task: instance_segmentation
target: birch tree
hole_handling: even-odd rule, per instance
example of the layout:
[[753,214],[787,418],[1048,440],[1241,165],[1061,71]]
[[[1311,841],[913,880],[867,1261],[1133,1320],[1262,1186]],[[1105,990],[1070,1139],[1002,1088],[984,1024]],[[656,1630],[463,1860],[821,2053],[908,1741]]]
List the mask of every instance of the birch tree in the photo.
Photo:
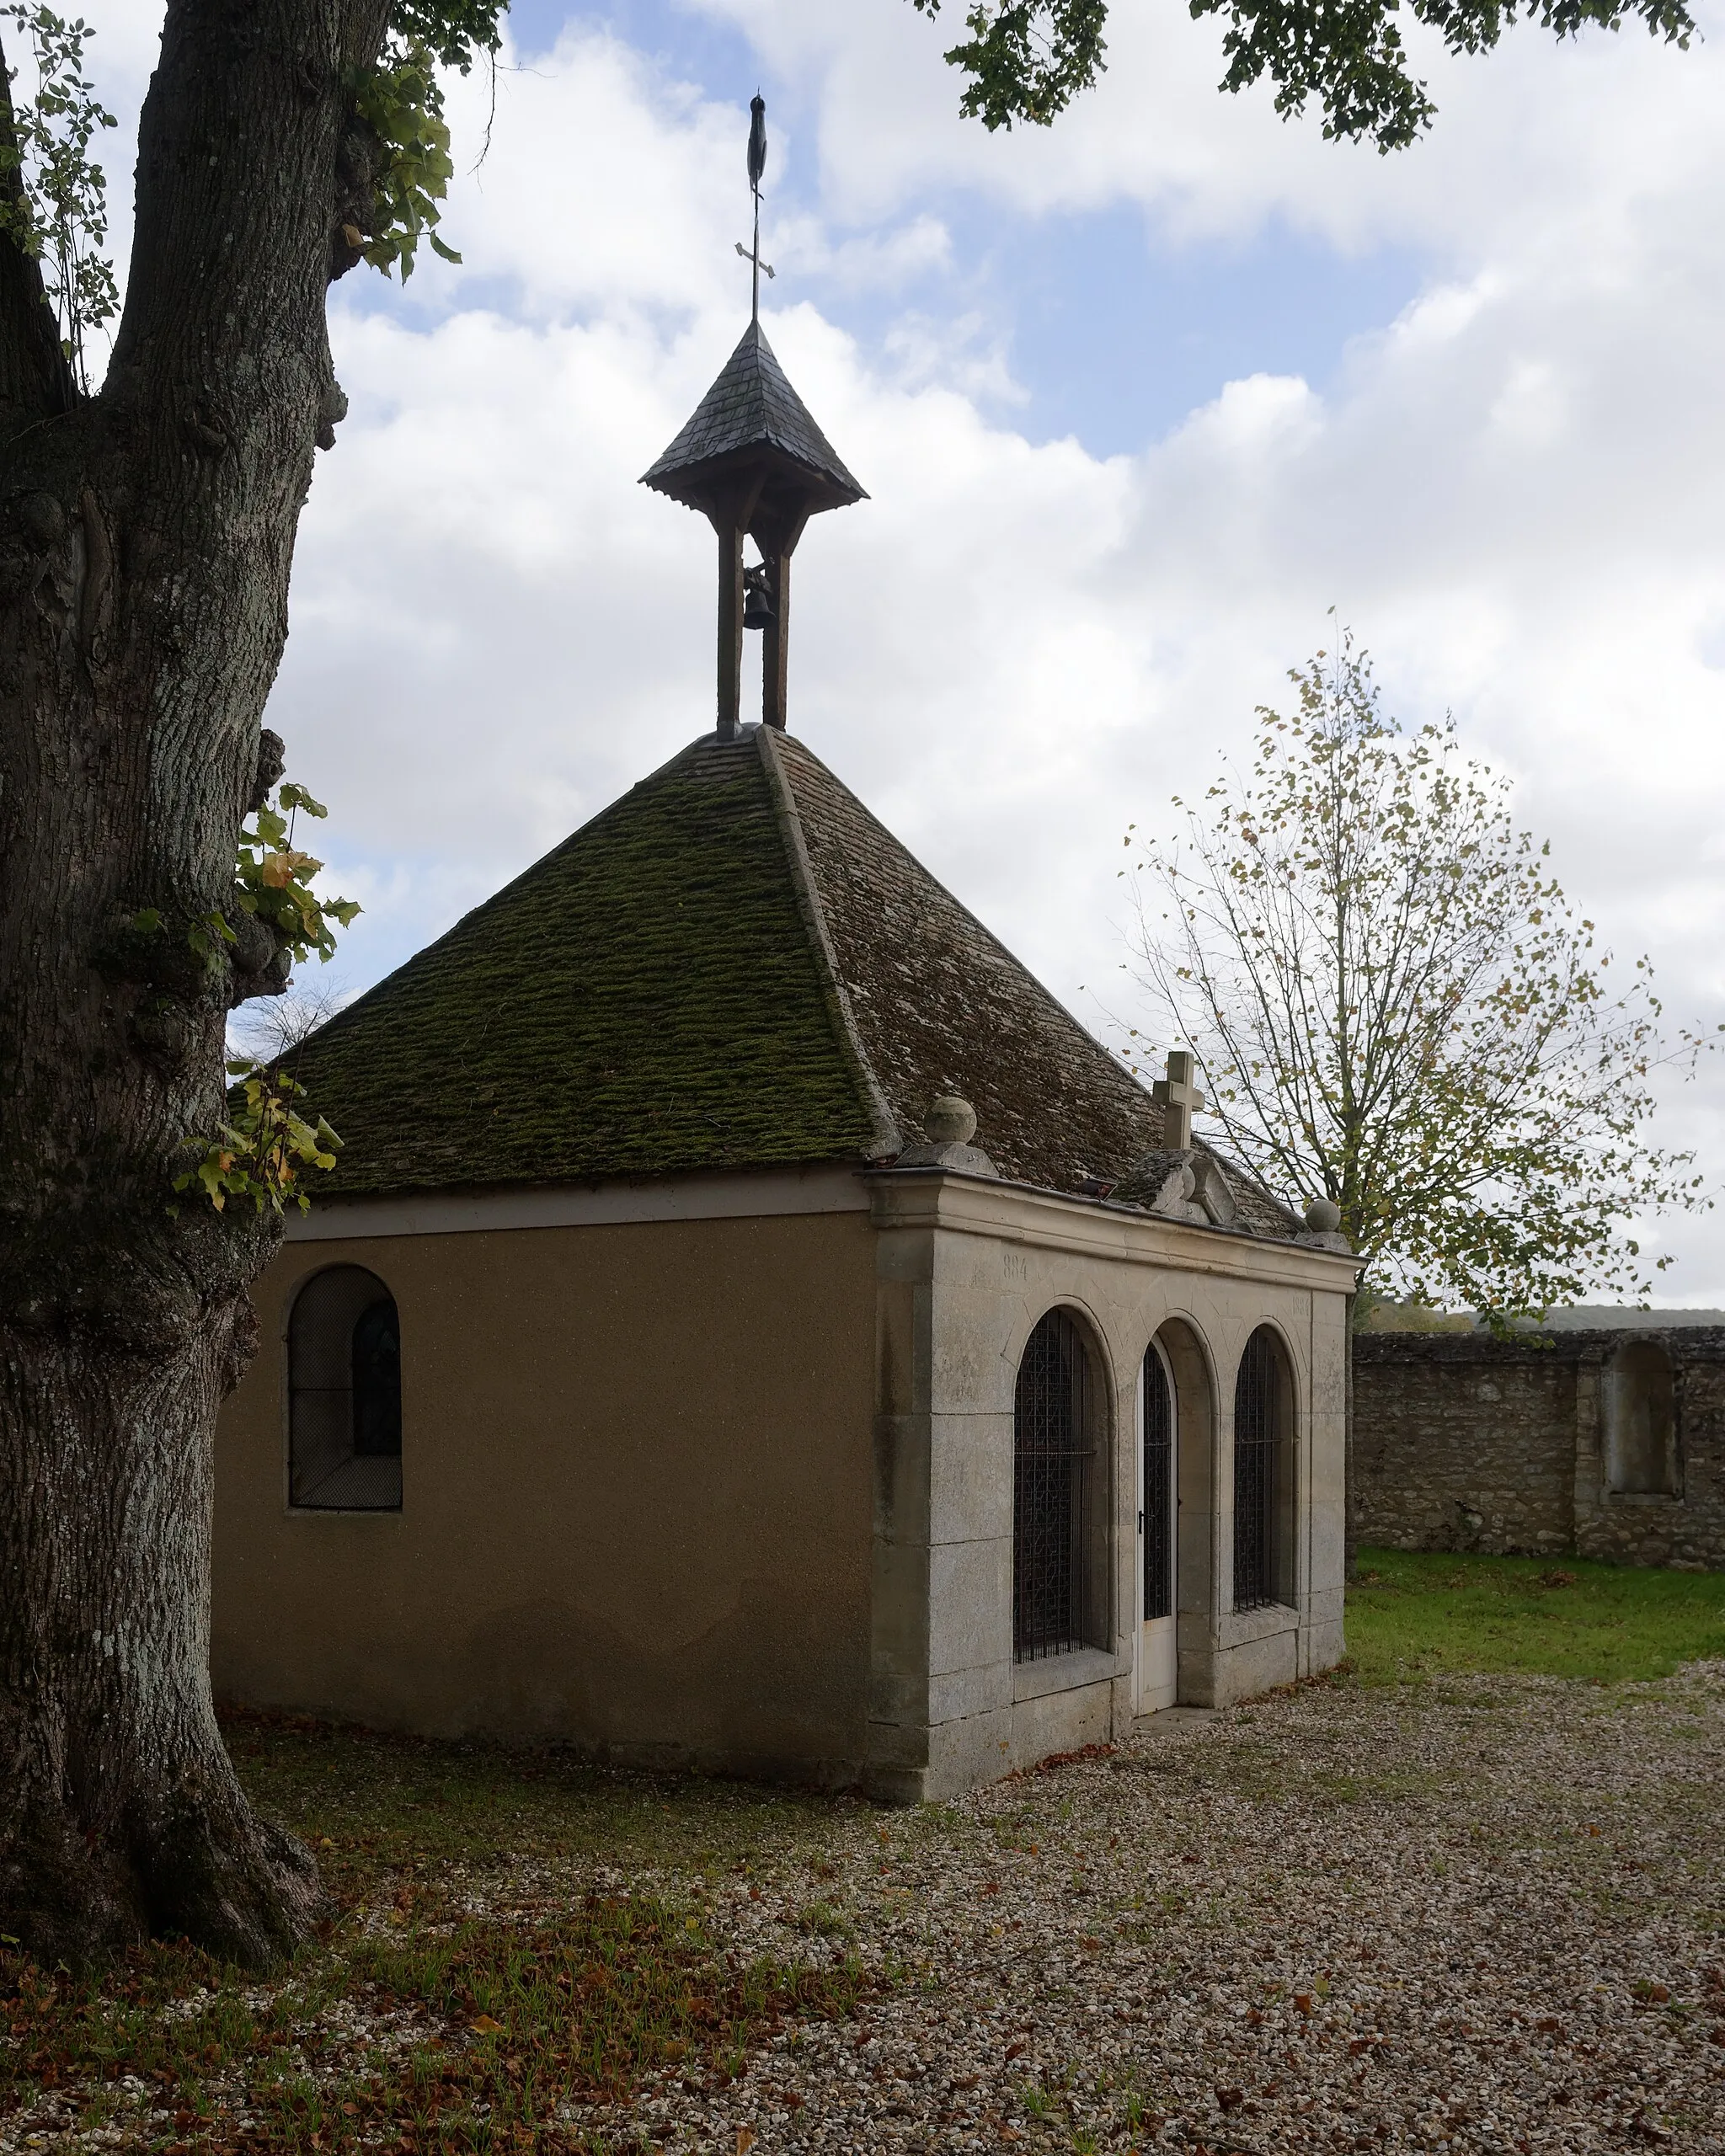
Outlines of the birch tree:
[[1133,826],[1135,974],[1147,1002],[1135,1038],[1182,1036],[1199,1056],[1225,1140],[1296,1207],[1318,1194],[1335,1202],[1370,1291],[1508,1317],[1604,1291],[1639,1300],[1668,1258],[1645,1259],[1634,1225],[1654,1214],[1708,1203],[1691,1155],[1648,1143],[1657,1070],[1691,1069],[1701,1043],[1689,1031],[1669,1038],[1646,958],[1620,967],[1558,886],[1546,846],[1515,826],[1508,782],[1462,752],[1451,721],[1405,732],[1384,712],[1368,658],[1347,638],[1290,675],[1298,697],[1290,714],[1260,707],[1250,771],[1226,771],[1169,839],[1140,841]]

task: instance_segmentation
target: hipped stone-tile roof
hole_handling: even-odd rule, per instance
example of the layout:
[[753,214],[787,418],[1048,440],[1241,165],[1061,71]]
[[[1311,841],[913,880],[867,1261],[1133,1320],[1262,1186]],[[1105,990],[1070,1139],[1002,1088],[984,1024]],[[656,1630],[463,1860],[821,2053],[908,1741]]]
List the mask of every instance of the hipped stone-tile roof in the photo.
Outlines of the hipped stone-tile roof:
[[670,446],[643,477],[643,483],[680,499],[690,499],[690,484],[745,451],[775,450],[820,479],[834,499],[852,503],[866,498],[864,491],[839,459],[777,361],[757,323],[751,323],[726,365]]
[[[1006,1178],[1071,1191],[1091,1177],[1117,1178],[1162,1139],[1161,1112],[1146,1091],[798,739],[760,727],[724,744],[708,735],[684,750],[306,1041],[296,1067],[312,1106],[340,1131],[345,1148],[319,1191],[341,1196],[824,1163],[884,1163],[924,1137],[921,1117],[936,1096],[958,1093],[976,1108],[979,1144]],[[1235,1171],[1247,1229],[1284,1236],[1297,1225]]]

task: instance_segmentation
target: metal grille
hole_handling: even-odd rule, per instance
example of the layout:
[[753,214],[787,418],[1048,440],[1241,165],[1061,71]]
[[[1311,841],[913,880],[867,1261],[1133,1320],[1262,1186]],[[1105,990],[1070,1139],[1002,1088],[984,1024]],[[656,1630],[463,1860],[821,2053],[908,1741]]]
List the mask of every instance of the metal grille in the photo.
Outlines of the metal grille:
[[1279,1441],[1278,1352],[1273,1334],[1262,1326],[1248,1339],[1240,1365],[1236,1388],[1234,1430],[1234,1593],[1236,1610],[1245,1611],[1265,1606],[1276,1601],[1275,1532]]
[[295,1300],[289,1326],[290,1403],[290,1502],[296,1508],[349,1511],[400,1509],[403,1497],[400,1331],[397,1307],[382,1280],[362,1267],[337,1265],[311,1276]]
[[1164,1619],[1172,1614],[1173,1536],[1173,1408],[1166,1373],[1154,1345],[1146,1350],[1143,1368],[1142,1531],[1144,1572],[1144,1620]]
[[1092,1454],[1089,1358],[1077,1326],[1065,1312],[1047,1313],[1032,1333],[1021,1362],[1016,1389],[1013,1588],[1015,1660],[1032,1660],[1082,1647],[1087,1586],[1087,1522]]
[[397,1308],[393,1299],[383,1299],[365,1310],[354,1325],[351,1344],[353,1449],[355,1456],[399,1458],[402,1451],[401,1388],[399,1331]]

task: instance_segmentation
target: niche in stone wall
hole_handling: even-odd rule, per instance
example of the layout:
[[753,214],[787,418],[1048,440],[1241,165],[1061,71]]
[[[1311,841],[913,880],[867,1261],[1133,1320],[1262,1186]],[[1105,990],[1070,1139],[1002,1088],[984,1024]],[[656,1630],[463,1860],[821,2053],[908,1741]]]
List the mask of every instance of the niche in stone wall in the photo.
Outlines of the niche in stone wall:
[[1608,1492],[1624,1495],[1677,1495],[1677,1438],[1673,1373],[1666,1351],[1654,1342],[1634,1341],[1618,1348],[1603,1373],[1603,1397],[1605,1481]]

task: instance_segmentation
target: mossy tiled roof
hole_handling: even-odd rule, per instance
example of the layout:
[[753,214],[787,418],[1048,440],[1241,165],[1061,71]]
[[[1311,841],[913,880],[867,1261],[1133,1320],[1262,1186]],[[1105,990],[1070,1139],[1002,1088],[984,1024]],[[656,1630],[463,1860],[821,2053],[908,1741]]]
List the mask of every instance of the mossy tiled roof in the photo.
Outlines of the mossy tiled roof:
[[[1159,1108],[1128,1073],[797,739],[754,728],[733,744],[697,740],[312,1037],[301,1049],[297,1075],[345,1141],[338,1167],[322,1187],[332,1196],[834,1162],[886,1161],[920,1138],[928,1101],[956,1091],[977,1109],[977,1141],[1008,1179],[1070,1191],[1090,1176],[1116,1179],[1162,1138]],[[1249,1230],[1285,1235],[1297,1225],[1228,1163]]]
[[339,1166],[321,1186],[331,1197],[483,1183],[558,1181],[863,1157],[871,1139],[863,1093],[798,905],[774,794],[751,736],[730,747],[697,743],[620,799],[316,1033],[301,1049],[297,1075],[345,1142]]
[[797,738],[786,736],[776,746],[796,808],[838,971],[863,1053],[900,1130],[920,1139],[926,1104],[944,1093],[969,1100],[979,1117],[976,1140],[1005,1177],[1050,1188],[1073,1188],[1087,1176],[1114,1177],[1161,1139],[1161,1113],[1149,1096],[1022,963],[907,851]]

